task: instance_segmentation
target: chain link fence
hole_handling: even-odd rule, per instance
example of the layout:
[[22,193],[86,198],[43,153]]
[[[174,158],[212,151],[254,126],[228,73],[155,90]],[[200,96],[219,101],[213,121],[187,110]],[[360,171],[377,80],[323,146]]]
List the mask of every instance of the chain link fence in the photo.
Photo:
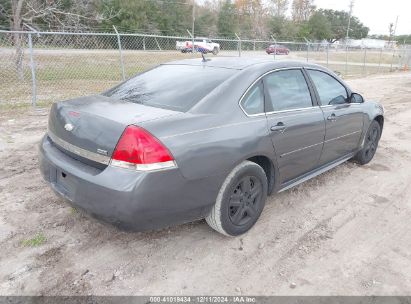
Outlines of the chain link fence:
[[[137,34],[96,33],[42,32],[22,32],[0,31],[0,79],[2,86],[0,93],[0,104],[15,104],[22,103],[43,104],[72,97],[99,93],[138,73],[168,61],[190,58],[200,58],[205,49],[200,45],[192,44],[193,37],[183,37]],[[242,56],[265,57],[270,56],[275,60],[282,60],[286,59],[308,61],[326,66],[345,77],[366,75],[387,72],[399,69],[408,69],[411,63],[411,48],[404,46],[394,49],[358,49],[343,47],[336,47],[327,43],[295,42],[291,41],[280,42],[260,40],[248,40],[237,37],[237,39],[212,39],[212,43],[218,43],[217,54],[207,53],[206,57],[223,56]],[[275,52],[270,55],[266,53],[266,47],[275,44]]]

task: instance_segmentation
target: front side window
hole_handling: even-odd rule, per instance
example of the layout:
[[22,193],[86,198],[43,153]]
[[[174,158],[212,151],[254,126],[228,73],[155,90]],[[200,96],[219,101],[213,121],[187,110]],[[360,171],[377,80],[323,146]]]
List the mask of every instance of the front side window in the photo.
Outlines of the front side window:
[[255,85],[248,91],[244,97],[241,102],[241,105],[245,112],[249,115],[257,114],[265,112],[264,111],[264,102],[263,91],[262,86],[260,81],[259,83]]
[[286,70],[274,72],[264,77],[264,85],[272,102],[268,105],[275,111],[289,110],[301,108],[312,107],[312,101],[308,86],[301,70],[297,69],[292,70]]
[[347,102],[347,92],[344,86],[334,78],[326,73],[320,71],[314,70],[307,70],[316,88],[320,98],[321,105],[334,105],[343,104]]

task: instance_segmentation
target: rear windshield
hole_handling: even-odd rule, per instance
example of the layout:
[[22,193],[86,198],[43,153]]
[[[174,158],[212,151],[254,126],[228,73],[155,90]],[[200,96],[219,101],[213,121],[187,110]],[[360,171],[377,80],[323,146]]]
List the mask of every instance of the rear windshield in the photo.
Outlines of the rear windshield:
[[160,66],[140,74],[126,81],[104,93],[105,96],[112,97],[130,102],[143,104],[150,106],[175,110],[184,112],[188,110],[192,107],[216,87],[234,74],[237,70],[204,66],[176,65],[160,65]]

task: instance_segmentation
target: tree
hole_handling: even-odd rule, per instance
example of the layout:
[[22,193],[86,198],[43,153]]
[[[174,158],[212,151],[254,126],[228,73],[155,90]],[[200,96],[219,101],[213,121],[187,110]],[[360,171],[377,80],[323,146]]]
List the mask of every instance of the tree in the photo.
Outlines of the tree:
[[274,16],[269,19],[268,24],[268,29],[271,34],[273,34],[276,39],[284,39],[282,38],[288,39],[297,36],[298,32],[298,28],[293,21],[288,19],[284,17],[276,17]]
[[286,17],[286,13],[288,8],[289,2],[288,0],[270,0],[271,7],[270,11],[271,15],[267,21],[269,33],[272,34],[276,39],[280,39],[283,37],[288,37],[286,38],[293,37],[296,33],[292,31],[295,27]]
[[[61,30],[66,30],[67,28],[79,30],[90,24],[99,22],[105,18],[97,12],[96,6],[94,1],[86,0],[11,0],[7,3],[3,0],[4,4],[0,4],[0,12],[1,16],[0,21],[3,23],[8,23],[11,31],[22,31],[25,24],[36,27],[36,25],[47,26],[54,29],[57,27]],[[19,79],[23,79],[23,53],[22,42],[23,36],[19,33],[13,33],[12,38],[13,44],[15,48],[15,59],[16,71]]]
[[217,26],[217,18],[218,20],[217,11],[217,7],[213,1],[207,1],[203,2],[205,4],[196,6],[195,30],[196,35],[207,36],[211,37],[212,36],[216,36],[218,31]]
[[293,21],[297,23],[301,23],[307,21],[308,21],[315,9],[315,5],[313,4],[314,0],[293,0],[292,7],[292,15]]
[[234,4],[229,0],[225,0],[221,7],[219,11],[218,16],[217,24],[218,34],[223,37],[233,37],[235,36],[236,26],[236,8]]
[[411,44],[411,34],[409,35],[400,35],[395,37],[398,42],[401,43],[407,44]]
[[244,35],[249,38],[263,37],[266,36],[265,19],[267,11],[263,5],[262,0],[236,0],[235,3],[238,15],[240,33]]
[[[348,25],[349,13],[344,11],[338,11],[330,9],[321,9],[316,12],[321,15],[325,16],[331,25],[331,37],[327,40],[332,43],[338,40],[344,39],[346,35],[347,27]],[[365,26],[361,23],[357,17],[351,15],[349,38],[359,39],[367,37],[369,30],[369,28]]]
[[272,15],[275,17],[280,18],[278,17],[284,18],[288,9],[289,1],[287,0],[270,0],[270,3],[272,7]]
[[332,38],[331,24],[325,15],[318,11],[316,11],[310,18],[307,24],[308,32],[308,36],[313,39],[320,40],[328,39]]

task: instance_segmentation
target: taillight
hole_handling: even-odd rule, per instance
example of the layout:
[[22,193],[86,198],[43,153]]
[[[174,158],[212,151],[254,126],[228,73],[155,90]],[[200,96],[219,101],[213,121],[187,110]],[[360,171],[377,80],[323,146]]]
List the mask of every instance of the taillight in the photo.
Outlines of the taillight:
[[112,155],[111,165],[119,167],[144,171],[155,170],[175,167],[176,165],[173,157],[166,147],[156,138],[143,128],[131,125],[127,127],[121,136],[119,141]]

